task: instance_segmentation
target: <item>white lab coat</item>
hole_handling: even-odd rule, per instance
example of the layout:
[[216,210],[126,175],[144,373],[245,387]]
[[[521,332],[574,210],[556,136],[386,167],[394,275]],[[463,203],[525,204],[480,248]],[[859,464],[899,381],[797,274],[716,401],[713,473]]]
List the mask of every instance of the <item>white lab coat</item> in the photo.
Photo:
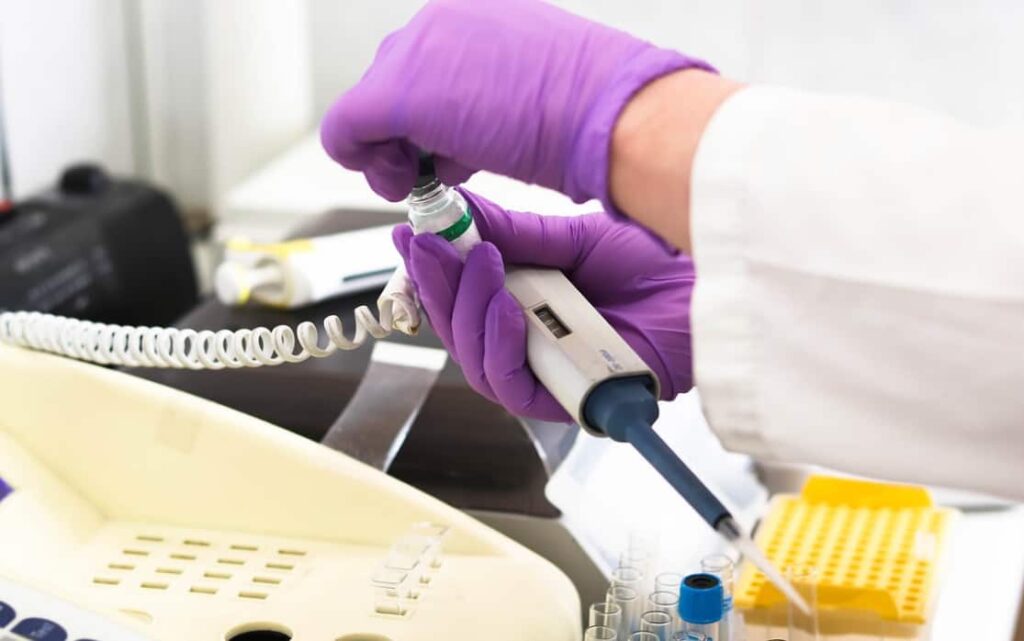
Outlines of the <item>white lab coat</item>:
[[712,119],[696,155],[692,186],[692,242],[698,274],[692,312],[696,379],[710,424],[728,447],[766,459],[810,462],[872,476],[977,489],[1024,499],[1024,131],[981,131],[918,108],[861,98],[817,95],[770,87],[752,87],[732,96]]

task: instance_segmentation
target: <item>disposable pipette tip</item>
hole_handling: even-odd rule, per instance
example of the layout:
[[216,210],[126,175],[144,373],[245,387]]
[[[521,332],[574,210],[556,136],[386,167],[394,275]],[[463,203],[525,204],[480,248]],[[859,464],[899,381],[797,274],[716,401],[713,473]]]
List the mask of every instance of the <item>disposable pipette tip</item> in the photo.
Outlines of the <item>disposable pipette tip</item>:
[[726,518],[721,521],[716,529],[732,542],[734,546],[766,576],[768,580],[778,588],[789,601],[795,605],[806,615],[812,615],[810,606],[794,587],[760,551],[749,536],[745,535],[732,518]]

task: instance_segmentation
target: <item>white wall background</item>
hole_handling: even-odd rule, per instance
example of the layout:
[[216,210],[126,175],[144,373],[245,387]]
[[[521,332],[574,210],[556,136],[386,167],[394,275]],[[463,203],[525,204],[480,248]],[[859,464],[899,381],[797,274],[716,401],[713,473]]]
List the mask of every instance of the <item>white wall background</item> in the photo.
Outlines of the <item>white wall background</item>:
[[22,196],[52,183],[61,167],[74,160],[100,158],[115,171],[129,172],[134,165],[122,6],[118,1],[106,0],[0,0],[0,71],[16,195]]
[[[1024,123],[1024,84],[1019,67],[1024,59],[1024,4],[1018,0],[863,0],[856,2],[830,0],[554,0],[567,9],[645,37],[655,43],[706,58],[727,74],[752,82],[771,82],[820,91],[862,93],[929,106],[980,124]],[[423,2],[412,0],[309,0],[311,9],[315,107],[319,113],[339,91],[356,81],[384,35],[403,24]]]
[[[96,158],[117,172],[147,171],[194,207],[211,203],[226,187],[311,128],[333,97],[360,77],[382,36],[404,23],[423,2],[409,0],[145,0],[45,0],[0,0],[0,59],[16,190],[21,196],[49,184],[62,166],[75,159]],[[734,77],[826,91],[864,93],[926,105],[980,124],[1024,123],[1024,87],[1019,69],[1024,53],[1024,3],[1014,0],[865,0],[858,2],[795,0],[558,0],[560,5],[665,45],[703,56]],[[125,56],[133,55],[124,22],[126,6],[141,25],[145,78],[134,84]],[[141,108],[144,140],[131,130]],[[210,60],[221,61],[213,73]]]
[[405,24],[424,2],[420,0],[386,0],[382,2],[371,0],[308,0],[312,61],[314,110],[318,117],[342,90],[355,83],[372,60],[378,44],[387,34]]
[[753,82],[768,82],[821,91],[861,93],[924,105],[979,124],[1024,123],[1024,87],[1019,68],[1024,58],[1024,4],[1016,0],[861,0],[853,3],[836,0],[634,0],[562,0],[560,4],[580,13],[642,35],[655,42],[706,58],[727,74]]
[[312,109],[310,37],[306,0],[145,0],[120,0],[130,7],[139,7],[134,28],[139,35],[142,76],[140,81],[145,127],[139,134],[146,157],[138,169],[160,184],[169,185],[188,209],[216,207],[219,197],[306,133],[314,121]]
[[207,113],[208,75],[205,70],[208,53],[203,0],[124,0],[128,4],[136,3],[135,20],[142,60],[137,62],[142,71],[138,105],[143,114],[144,131],[138,134],[137,146],[146,157],[140,159],[138,170],[160,184],[172,186],[178,199],[191,208],[205,207],[211,197],[211,180],[208,153],[209,118]]
[[206,31],[207,65],[207,128],[210,144],[211,192],[217,198],[307,132],[313,121],[310,65],[309,26],[305,1],[297,0],[207,0],[203,5]]

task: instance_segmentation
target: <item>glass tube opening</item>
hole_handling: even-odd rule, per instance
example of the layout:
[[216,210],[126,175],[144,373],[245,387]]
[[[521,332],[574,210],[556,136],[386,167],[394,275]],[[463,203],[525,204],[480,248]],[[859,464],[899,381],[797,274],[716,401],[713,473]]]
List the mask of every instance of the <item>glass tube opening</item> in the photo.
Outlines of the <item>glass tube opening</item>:
[[621,616],[619,628],[623,638],[637,628],[640,606],[640,599],[637,591],[632,588],[624,586],[611,586],[607,593],[607,601],[618,605],[621,609]]
[[658,574],[655,578],[655,591],[665,591],[674,593],[678,595],[680,586],[683,579],[683,574],[674,572],[665,572]]
[[642,582],[644,574],[640,569],[629,566],[621,566],[612,571],[611,577],[611,584],[629,587],[636,589]]
[[614,629],[618,629],[621,623],[622,615],[622,608],[618,603],[610,601],[605,601],[592,604],[589,611],[588,625],[606,627]]
[[679,598],[677,593],[666,591],[656,591],[648,594],[648,603],[650,610],[666,612],[670,614],[675,613],[678,608]]
[[672,636],[676,629],[675,621],[672,616],[665,612],[659,611],[649,611],[640,616],[640,631],[647,632],[654,634],[659,641],[671,641]]
[[617,641],[617,630],[603,626],[591,626],[586,629],[583,636],[584,641]]
[[704,572],[716,575],[723,579],[723,584],[726,576],[731,579],[733,574],[735,565],[733,561],[729,556],[722,554],[717,554],[704,557],[701,561],[701,568]]

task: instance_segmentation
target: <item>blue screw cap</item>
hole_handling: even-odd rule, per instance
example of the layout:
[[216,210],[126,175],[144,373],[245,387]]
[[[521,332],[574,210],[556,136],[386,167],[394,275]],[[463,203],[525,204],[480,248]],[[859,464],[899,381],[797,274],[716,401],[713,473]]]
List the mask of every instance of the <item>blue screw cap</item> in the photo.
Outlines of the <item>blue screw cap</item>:
[[703,573],[687,575],[681,583],[678,610],[680,617],[686,622],[696,624],[710,624],[721,620],[724,613],[724,592],[720,579],[714,575]]

